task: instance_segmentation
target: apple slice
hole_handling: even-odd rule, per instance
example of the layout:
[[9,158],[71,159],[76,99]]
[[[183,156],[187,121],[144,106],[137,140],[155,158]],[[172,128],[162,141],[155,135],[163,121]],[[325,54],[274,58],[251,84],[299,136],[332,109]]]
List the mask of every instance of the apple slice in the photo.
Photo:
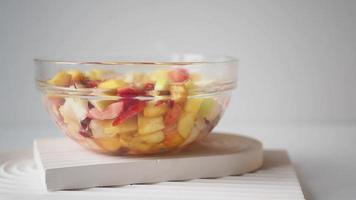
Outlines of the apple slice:
[[109,119],[113,119],[118,117],[122,111],[124,106],[123,102],[117,102],[111,104],[102,111],[98,110],[97,108],[93,108],[89,110],[88,116],[89,118],[102,120]]

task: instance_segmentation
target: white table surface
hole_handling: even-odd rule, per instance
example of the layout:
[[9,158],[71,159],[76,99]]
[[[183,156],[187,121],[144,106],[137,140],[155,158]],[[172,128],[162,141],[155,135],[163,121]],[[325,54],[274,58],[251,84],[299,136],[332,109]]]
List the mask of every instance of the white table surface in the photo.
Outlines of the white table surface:
[[[219,131],[234,133],[239,133],[254,137],[262,141],[265,147],[269,149],[274,148],[287,150],[295,167],[303,189],[306,199],[321,199],[325,200],[332,199],[353,199],[356,195],[356,124],[301,124],[294,124],[285,125],[277,124],[258,124],[240,124],[237,128],[229,127],[218,127]],[[0,128],[0,151],[8,151],[29,148],[32,146],[32,139],[40,137],[58,136],[59,132],[52,126],[46,129],[40,128],[32,128],[28,129],[20,128]]]

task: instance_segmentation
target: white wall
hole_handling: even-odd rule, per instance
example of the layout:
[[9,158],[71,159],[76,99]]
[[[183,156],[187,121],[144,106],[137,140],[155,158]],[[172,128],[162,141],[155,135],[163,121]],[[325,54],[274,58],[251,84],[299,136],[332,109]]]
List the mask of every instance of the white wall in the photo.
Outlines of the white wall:
[[12,127],[24,124],[43,125],[50,122],[40,102],[39,93],[35,88],[33,78],[33,67],[32,58],[37,57],[70,57],[112,54],[137,54],[145,52],[157,53],[168,52],[197,52],[233,55],[240,58],[239,87],[235,92],[229,109],[220,126],[236,127],[241,122],[328,122],[356,122],[356,1],[312,1],[308,0],[296,1],[292,0],[256,1],[168,1],[164,0],[152,1],[49,1],[45,0],[41,1],[0,0],[0,77],[1,107],[0,124]]

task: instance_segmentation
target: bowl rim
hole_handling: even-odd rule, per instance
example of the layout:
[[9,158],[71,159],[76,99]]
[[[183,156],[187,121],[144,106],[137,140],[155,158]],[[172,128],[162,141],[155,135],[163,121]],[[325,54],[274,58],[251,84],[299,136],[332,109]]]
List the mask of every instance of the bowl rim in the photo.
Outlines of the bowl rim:
[[[223,55],[205,54],[184,54],[170,54],[162,55],[158,54],[158,56],[152,55],[148,55],[148,59],[146,54],[142,54],[142,59],[136,59],[141,57],[140,55],[135,56],[136,58],[132,58],[131,59],[132,55],[126,56],[125,55],[118,59],[108,58],[100,59],[65,59],[43,58],[34,58],[33,61],[39,64],[55,64],[62,65],[60,64],[69,65],[100,65],[104,66],[109,65],[135,65],[135,67],[146,66],[165,66],[190,65],[213,64],[227,64],[236,63],[240,60],[232,56]],[[197,58],[185,61],[169,61],[173,59],[177,59],[177,57],[182,57],[180,58],[189,56]],[[162,56],[166,59],[157,59]]]

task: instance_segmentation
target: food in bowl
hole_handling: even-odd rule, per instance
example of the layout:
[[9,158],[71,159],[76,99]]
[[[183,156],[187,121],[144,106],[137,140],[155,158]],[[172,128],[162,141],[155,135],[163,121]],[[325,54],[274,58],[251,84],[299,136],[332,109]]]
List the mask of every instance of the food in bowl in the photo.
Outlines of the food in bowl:
[[222,115],[229,101],[230,96],[229,92],[235,85],[226,85],[226,80],[205,80],[200,72],[191,72],[189,67],[171,62],[171,66],[139,72],[122,72],[119,67],[112,69],[105,69],[90,62],[90,69],[82,70],[70,67],[58,70],[55,74],[43,80],[38,80],[38,84],[42,91],[46,108],[60,128],[66,135],[88,149],[98,152],[115,155],[137,155],[156,154],[181,150],[188,145],[203,138],[215,127]]

